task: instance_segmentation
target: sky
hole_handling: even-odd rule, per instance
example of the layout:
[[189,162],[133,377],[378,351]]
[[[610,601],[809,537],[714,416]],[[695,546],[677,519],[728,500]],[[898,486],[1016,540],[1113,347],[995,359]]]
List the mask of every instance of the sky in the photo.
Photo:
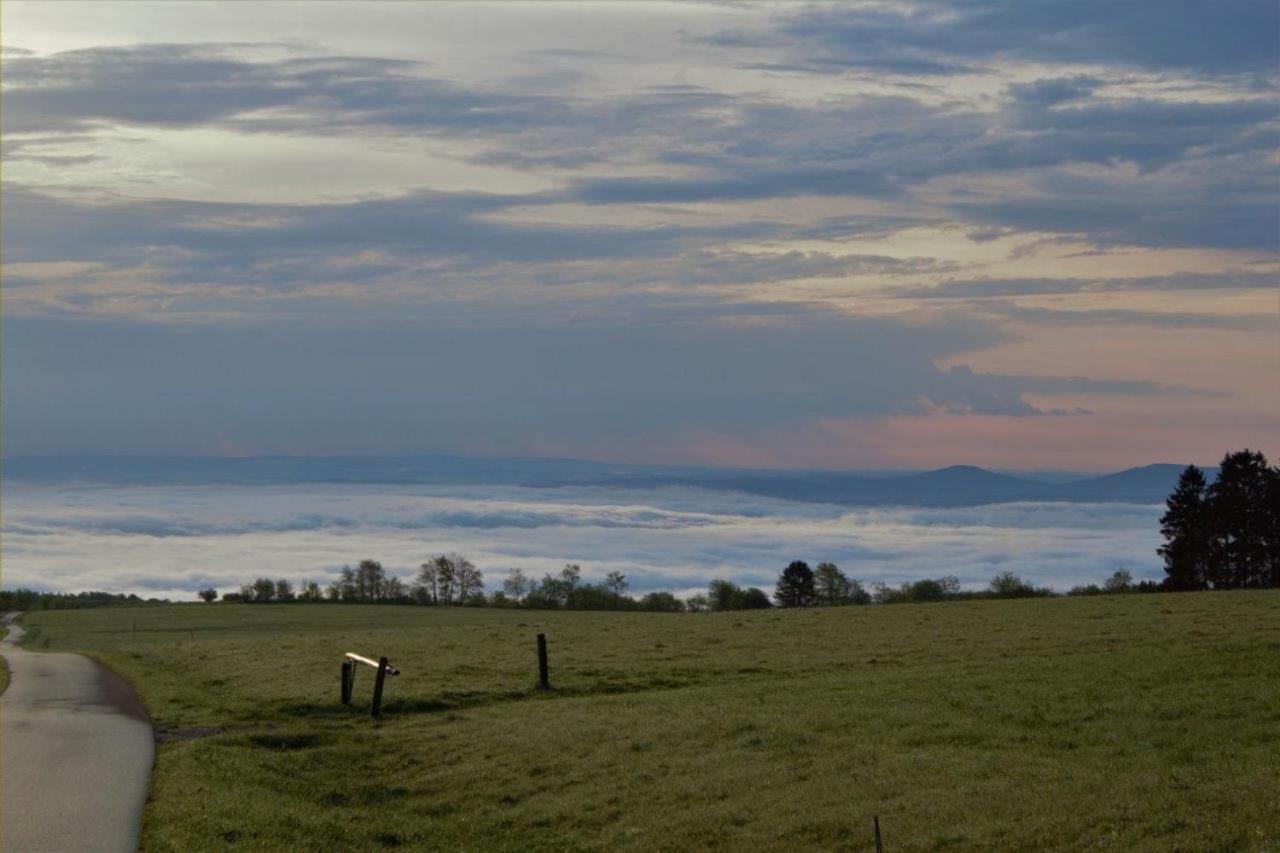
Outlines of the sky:
[[835,4],[63,2],[4,0],[2,25],[4,452],[9,455],[104,453],[184,455],[457,453],[769,467],[920,468],[962,463],[1010,469],[1105,470],[1155,462],[1212,462],[1246,445],[1276,454],[1280,438],[1280,5],[1264,1]]

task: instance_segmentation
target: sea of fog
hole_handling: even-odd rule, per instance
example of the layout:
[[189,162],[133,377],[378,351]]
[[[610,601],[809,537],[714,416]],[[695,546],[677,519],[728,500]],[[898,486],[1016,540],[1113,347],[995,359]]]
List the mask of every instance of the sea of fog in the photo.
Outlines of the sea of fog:
[[1025,502],[949,509],[905,507],[852,508],[682,487],[661,488],[371,485],[191,486],[45,485],[13,483],[4,486],[2,584],[60,591],[94,589],[187,600],[209,584],[227,592],[258,576],[328,582],[343,565],[371,557],[407,580],[429,556],[455,550],[480,566],[491,590],[512,567],[536,577],[576,561],[590,580],[616,568],[626,574],[635,593],[662,588],[689,594],[717,576],[771,589],[778,572],[791,560],[832,561],[866,585],[956,574],[966,587],[979,588],[997,571],[1008,570],[1059,589],[1102,579],[1122,567],[1138,578],[1159,578],[1159,505]]

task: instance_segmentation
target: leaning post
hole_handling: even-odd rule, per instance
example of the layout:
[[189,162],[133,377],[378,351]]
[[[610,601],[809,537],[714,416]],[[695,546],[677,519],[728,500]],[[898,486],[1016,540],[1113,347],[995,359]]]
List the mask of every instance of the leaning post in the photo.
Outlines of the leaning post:
[[540,688],[548,691],[551,687],[549,680],[549,670],[547,654],[546,635],[540,632],[537,637]]
[[372,709],[372,716],[378,717],[380,714],[384,684],[389,663],[387,657],[381,657],[379,660],[374,690]]

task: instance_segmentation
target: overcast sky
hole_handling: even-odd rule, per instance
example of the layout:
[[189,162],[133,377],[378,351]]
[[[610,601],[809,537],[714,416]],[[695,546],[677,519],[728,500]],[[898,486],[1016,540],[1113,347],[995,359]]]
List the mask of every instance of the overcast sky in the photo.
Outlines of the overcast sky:
[[1280,155],[1280,7],[1274,0],[821,5],[100,2],[5,1],[3,27],[4,433],[6,453],[299,454],[447,452],[766,466],[915,467],[968,463],[1011,468],[1105,469],[1158,461],[1210,462],[1240,445],[1280,451]]

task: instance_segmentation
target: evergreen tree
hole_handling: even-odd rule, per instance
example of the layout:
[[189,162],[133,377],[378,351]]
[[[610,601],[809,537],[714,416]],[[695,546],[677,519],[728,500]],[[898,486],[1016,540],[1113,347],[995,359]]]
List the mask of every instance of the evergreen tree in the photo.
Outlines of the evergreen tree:
[[1206,585],[1209,551],[1209,532],[1206,501],[1206,482],[1202,470],[1193,465],[1187,467],[1180,476],[1177,486],[1166,502],[1167,509],[1161,520],[1161,531],[1166,543],[1157,550],[1164,560],[1168,587],[1175,590],[1203,589]]
[[777,582],[774,597],[781,607],[805,607],[813,605],[816,599],[815,578],[813,571],[804,561],[794,561],[785,568]]
[[1267,513],[1266,531],[1268,574],[1267,585],[1273,588],[1280,588],[1280,459],[1277,465],[1269,469],[1266,501]]
[[1243,588],[1268,586],[1273,574],[1269,552],[1274,512],[1269,510],[1269,500],[1274,492],[1270,482],[1274,474],[1263,454],[1246,449],[1225,455],[1220,466],[1218,478],[1207,490],[1211,536],[1209,550],[1210,578],[1215,588]]

